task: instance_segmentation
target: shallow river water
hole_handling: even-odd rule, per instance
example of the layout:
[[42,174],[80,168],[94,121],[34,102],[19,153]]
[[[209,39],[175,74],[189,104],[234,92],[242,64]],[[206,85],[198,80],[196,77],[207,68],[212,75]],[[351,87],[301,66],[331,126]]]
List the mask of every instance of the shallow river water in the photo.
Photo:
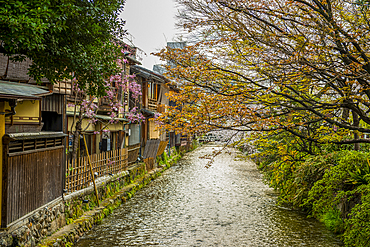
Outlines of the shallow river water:
[[95,227],[78,242],[77,246],[215,246],[316,246],[325,246],[329,247],[342,246],[341,242],[319,222],[313,219],[308,219],[305,215],[293,210],[276,206],[276,193],[262,182],[262,178],[254,163],[244,159],[238,151],[231,149],[216,157],[215,161],[210,168],[204,168],[209,159],[198,158],[222,147],[215,145],[205,145],[186,155],[180,162],[169,169],[161,176],[140,191],[130,200],[105,219],[101,225]]

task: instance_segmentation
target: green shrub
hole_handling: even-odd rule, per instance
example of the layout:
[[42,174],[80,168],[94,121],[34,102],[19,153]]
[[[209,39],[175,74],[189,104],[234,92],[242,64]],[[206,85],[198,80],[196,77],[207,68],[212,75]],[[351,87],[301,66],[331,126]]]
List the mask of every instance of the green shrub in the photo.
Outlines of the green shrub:
[[322,179],[318,180],[314,185],[308,194],[308,198],[304,202],[305,205],[309,204],[312,205],[312,215],[319,217],[338,205],[340,203],[347,202],[351,199],[351,195],[356,187],[356,185],[348,182],[351,181],[351,173],[355,172],[360,167],[368,166],[367,161],[369,157],[369,153],[367,153],[356,151],[349,151],[345,150],[340,152],[336,155],[337,159],[337,163],[329,169],[327,169]]
[[367,160],[367,164],[359,164],[357,167],[356,166],[354,171],[348,171],[350,178],[345,182],[355,185],[369,184],[370,182],[370,163],[368,159]]
[[346,246],[352,246],[361,247],[370,246],[370,185],[369,184],[365,185],[361,185],[351,192],[352,200],[357,203],[352,209],[350,214],[348,215],[348,219],[345,220],[345,231],[343,235],[344,237],[344,242]]
[[165,163],[166,165],[168,162],[168,156],[166,152],[164,152],[163,155],[163,160]]
[[338,234],[343,232],[344,230],[344,222],[338,209],[330,209],[329,211],[324,214],[321,220],[322,220],[327,228],[333,232]]
[[301,207],[307,211],[311,211],[311,205],[303,203],[308,196],[308,194],[316,182],[322,179],[326,171],[335,165],[337,159],[338,153],[331,153],[333,154],[319,155],[315,156],[311,155],[306,157],[305,161],[296,165],[292,175],[294,179],[293,180],[293,184],[295,188],[294,195],[290,195],[295,199],[291,201],[294,207]]

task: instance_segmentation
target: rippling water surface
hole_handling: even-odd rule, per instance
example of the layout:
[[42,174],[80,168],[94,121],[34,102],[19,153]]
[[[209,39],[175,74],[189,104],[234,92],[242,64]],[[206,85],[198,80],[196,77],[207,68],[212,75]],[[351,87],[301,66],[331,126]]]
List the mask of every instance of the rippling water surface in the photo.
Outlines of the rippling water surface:
[[233,149],[229,149],[230,153],[224,153],[216,157],[215,161],[211,167],[206,170],[205,165],[209,160],[198,158],[222,147],[215,145],[206,145],[188,154],[176,165],[169,169],[161,176],[137,193],[133,198],[123,205],[79,241],[77,246],[224,246],[323,246],[331,247],[342,246],[341,242],[319,222],[295,211],[275,206],[276,197],[275,192],[263,183],[255,164],[242,158],[239,152]]

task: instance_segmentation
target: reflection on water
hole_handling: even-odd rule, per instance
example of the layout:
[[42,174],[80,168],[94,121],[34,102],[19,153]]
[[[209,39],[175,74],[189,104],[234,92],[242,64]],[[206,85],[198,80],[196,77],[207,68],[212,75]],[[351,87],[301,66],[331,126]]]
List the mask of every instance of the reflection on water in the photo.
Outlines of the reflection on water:
[[341,242],[328,232],[322,224],[298,212],[275,206],[276,197],[275,193],[263,183],[254,163],[237,158],[238,152],[231,149],[231,154],[224,153],[217,157],[209,170],[204,167],[208,160],[198,158],[221,147],[209,145],[200,148],[186,155],[179,163],[168,170],[160,177],[137,193],[133,198],[123,205],[79,241],[78,246],[216,246],[331,246],[342,246]]

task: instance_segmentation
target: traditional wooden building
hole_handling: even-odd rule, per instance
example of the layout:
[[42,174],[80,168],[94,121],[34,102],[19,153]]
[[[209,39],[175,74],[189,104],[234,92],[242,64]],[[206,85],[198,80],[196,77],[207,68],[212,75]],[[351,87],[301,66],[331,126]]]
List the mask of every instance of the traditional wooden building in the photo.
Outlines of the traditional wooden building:
[[155,114],[164,113],[169,105],[169,101],[167,96],[170,90],[168,84],[169,80],[159,73],[150,70],[137,65],[131,67],[131,73],[136,75],[137,81],[142,85],[142,105],[141,110],[146,118],[142,123],[140,127],[141,131],[140,135],[142,150],[142,157],[147,165],[147,169],[150,170],[154,168],[156,156],[161,155],[164,151],[169,141],[169,137],[166,132],[161,133],[159,130],[159,126],[155,119]]
[[[88,185],[91,180],[87,171],[84,167],[87,161],[86,153],[88,153],[92,161],[93,169],[97,177],[105,176],[126,170],[130,165],[134,165],[138,160],[140,148],[140,141],[135,141],[135,137],[140,130],[136,128],[137,124],[131,123],[127,116],[131,109],[135,107],[140,108],[140,104],[133,100],[127,86],[126,90],[119,84],[111,83],[112,92],[115,92],[113,101],[123,105],[123,111],[119,111],[111,106],[112,100],[102,97],[93,101],[97,106],[96,122],[93,125],[90,118],[82,118],[82,128],[87,144],[87,150],[84,144],[84,141],[81,135],[77,158],[76,160],[68,160],[66,169],[72,172],[67,172],[67,177],[66,188],[68,192],[78,190]],[[80,101],[87,96],[77,94],[72,90],[72,82],[61,85],[62,91],[71,92],[67,98],[67,133],[69,138],[68,145],[68,150],[72,152],[72,143],[74,136],[75,124],[79,117],[79,105],[75,103]],[[136,49],[121,42],[124,52],[122,59],[125,62],[121,64],[122,77],[130,76],[130,67],[140,63],[136,58]],[[112,108],[117,115],[112,122],[111,116]]]
[[[116,100],[125,105],[124,111],[119,113],[114,123],[110,122],[111,118],[109,114],[111,105],[103,98],[94,100],[98,107],[97,115],[98,123],[90,124],[90,119],[82,117],[82,128],[87,144],[87,149],[82,138],[77,150],[78,158],[72,161],[65,155],[71,150],[74,128],[76,121],[79,116],[79,103],[87,96],[73,89],[73,81],[62,81],[52,85],[45,79],[41,84],[37,84],[27,74],[31,61],[13,62],[6,56],[0,54],[0,197],[1,204],[0,211],[1,228],[8,228],[25,218],[32,212],[41,208],[62,198],[64,192],[69,192],[78,190],[88,186],[92,179],[86,168],[87,164],[85,154],[90,153],[95,172],[100,176],[120,172],[126,169],[128,165],[136,163],[140,154],[146,163],[148,170],[153,170],[156,156],[162,154],[171,138],[175,140],[174,135],[159,132],[154,117],[156,113],[163,113],[170,103],[166,95],[171,89],[167,84],[168,80],[162,74],[137,66],[141,63],[136,60],[136,48],[125,45],[124,59],[128,61],[123,64],[122,70],[124,75],[136,74],[136,81],[142,85],[142,95],[138,101],[133,100],[129,92],[122,90],[119,85],[112,85],[116,90]],[[141,123],[130,122],[126,116],[133,108],[137,108],[147,118]],[[101,134],[102,125],[110,132]]]
[[[126,119],[126,115],[130,110],[130,95],[127,91],[123,91],[121,85],[112,84],[111,87],[116,92],[114,95],[114,101],[124,105],[124,111],[120,112],[116,109],[117,116],[113,124],[110,114],[112,111],[111,100],[104,97],[95,100],[94,102],[98,107],[96,116],[97,122],[92,124],[90,119],[85,116],[82,120],[82,129],[86,138],[89,154],[98,154],[109,151],[120,149],[129,146],[129,128],[130,122]],[[68,148],[71,152],[72,146],[73,134],[76,122],[79,116],[79,104],[83,99],[87,99],[87,96],[73,90],[73,85],[72,81],[66,81],[55,84],[53,90],[66,95],[66,108],[67,122],[66,133],[69,135]],[[123,75],[130,75],[130,66],[141,63],[136,58],[136,48],[123,43],[122,44],[122,48],[126,51],[122,59],[127,61],[121,67]],[[86,151],[82,141],[78,149],[79,157],[85,156],[87,152]],[[102,129],[109,130],[102,134]],[[137,159],[137,155],[136,153],[135,162]]]
[[60,129],[51,130],[54,125],[51,121],[58,121],[54,119],[49,119],[43,120],[43,108],[45,105],[42,98],[51,96],[51,92],[44,87],[40,87],[24,83],[4,81],[0,81],[0,149],[2,150],[0,159],[1,169],[1,228],[8,228],[23,218],[29,213],[53,201],[61,198],[63,191],[63,179],[64,167],[63,163],[65,151],[64,148],[64,139],[65,135],[62,131],[62,123],[58,123]]

